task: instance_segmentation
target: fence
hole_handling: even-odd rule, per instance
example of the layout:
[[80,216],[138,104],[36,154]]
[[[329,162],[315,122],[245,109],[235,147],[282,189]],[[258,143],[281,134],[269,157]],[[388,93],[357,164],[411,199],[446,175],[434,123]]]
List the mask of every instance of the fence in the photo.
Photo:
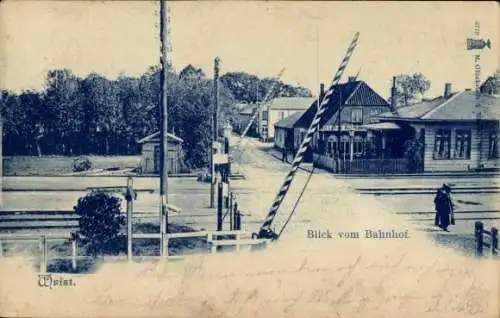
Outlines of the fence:
[[[475,224],[475,229],[474,233],[476,246],[476,256],[482,256],[483,254],[484,247],[489,248],[491,252],[492,257],[496,256],[498,252],[498,228],[492,227],[490,231],[485,230],[483,222],[477,221]],[[489,243],[485,242],[484,238],[489,238]]]
[[338,160],[335,158],[323,155],[313,154],[313,162],[315,166],[326,169],[331,172],[338,173],[352,174],[357,173],[371,173],[375,174],[398,173],[409,173],[410,171],[409,160],[404,158],[388,159],[355,159],[351,160],[347,159],[342,159]]
[[[39,261],[40,272],[45,274],[48,270],[48,266],[49,260],[71,260],[73,272],[77,269],[77,260],[88,259],[92,259],[92,256],[84,255],[78,255],[78,246],[76,241],[71,240],[70,236],[52,235],[42,235],[42,236],[30,234],[31,235],[4,235],[0,236],[0,256],[4,258],[4,243],[9,242],[38,242],[38,256],[30,258]],[[236,251],[240,252],[242,246],[266,245],[269,240],[263,240],[245,239],[246,233],[241,231],[201,231],[197,232],[172,233],[165,236],[162,244],[165,244],[167,253],[165,257],[159,256],[132,256],[136,260],[156,260],[160,259],[175,260],[184,259],[184,256],[168,255],[168,248],[169,240],[181,238],[205,237],[211,253],[215,254],[220,246],[236,246]],[[71,256],[59,256],[49,257],[48,241],[57,242],[71,242]],[[136,233],[132,235],[134,239],[157,239],[162,240],[162,233]],[[128,255],[119,255],[117,256],[104,256],[103,260],[128,260]],[[219,239],[220,236],[231,236],[235,239]]]

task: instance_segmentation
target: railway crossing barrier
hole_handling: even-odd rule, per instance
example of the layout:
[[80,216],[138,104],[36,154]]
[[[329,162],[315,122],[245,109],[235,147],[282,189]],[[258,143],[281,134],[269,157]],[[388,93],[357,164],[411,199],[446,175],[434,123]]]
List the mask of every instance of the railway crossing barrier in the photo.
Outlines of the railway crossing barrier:
[[[475,229],[474,233],[476,246],[476,256],[482,256],[483,254],[484,247],[489,248],[491,252],[491,256],[494,257],[498,254],[498,228],[492,227],[490,231],[484,229],[484,224],[480,221],[475,221]],[[484,240],[485,238],[489,238],[489,243]]]

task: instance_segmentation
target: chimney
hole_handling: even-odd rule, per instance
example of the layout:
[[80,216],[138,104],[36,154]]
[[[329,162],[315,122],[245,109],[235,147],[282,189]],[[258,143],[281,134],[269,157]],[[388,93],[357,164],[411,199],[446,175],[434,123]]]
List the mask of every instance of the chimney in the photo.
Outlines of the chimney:
[[396,78],[397,77],[393,76],[393,81],[391,91],[391,103],[390,108],[393,113],[395,111],[397,107],[396,96]]
[[348,82],[352,82],[356,80],[356,76],[349,76],[348,78]]
[[452,92],[452,84],[450,83],[445,83],[444,97],[447,98],[449,98],[451,96]]
[[325,94],[324,88],[324,84],[322,82],[320,85],[320,99],[322,99]]

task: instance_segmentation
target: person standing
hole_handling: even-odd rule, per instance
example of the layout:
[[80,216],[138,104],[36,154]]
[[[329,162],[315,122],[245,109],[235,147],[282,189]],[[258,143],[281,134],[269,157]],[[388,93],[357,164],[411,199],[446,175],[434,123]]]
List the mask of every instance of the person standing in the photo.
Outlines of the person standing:
[[453,203],[451,199],[451,187],[447,184],[443,184],[443,186],[438,190],[434,199],[436,213],[435,218],[435,224],[441,228],[445,231],[449,231],[447,227],[451,224],[454,225],[453,207]]

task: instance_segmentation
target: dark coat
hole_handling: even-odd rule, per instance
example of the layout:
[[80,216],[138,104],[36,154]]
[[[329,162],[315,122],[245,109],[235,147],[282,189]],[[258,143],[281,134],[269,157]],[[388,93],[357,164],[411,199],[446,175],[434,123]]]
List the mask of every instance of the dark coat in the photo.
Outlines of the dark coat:
[[440,225],[441,227],[446,228],[450,223],[450,218],[453,212],[453,204],[449,195],[445,192],[441,190],[438,190],[434,200],[436,212],[437,212],[436,217],[436,225]]

